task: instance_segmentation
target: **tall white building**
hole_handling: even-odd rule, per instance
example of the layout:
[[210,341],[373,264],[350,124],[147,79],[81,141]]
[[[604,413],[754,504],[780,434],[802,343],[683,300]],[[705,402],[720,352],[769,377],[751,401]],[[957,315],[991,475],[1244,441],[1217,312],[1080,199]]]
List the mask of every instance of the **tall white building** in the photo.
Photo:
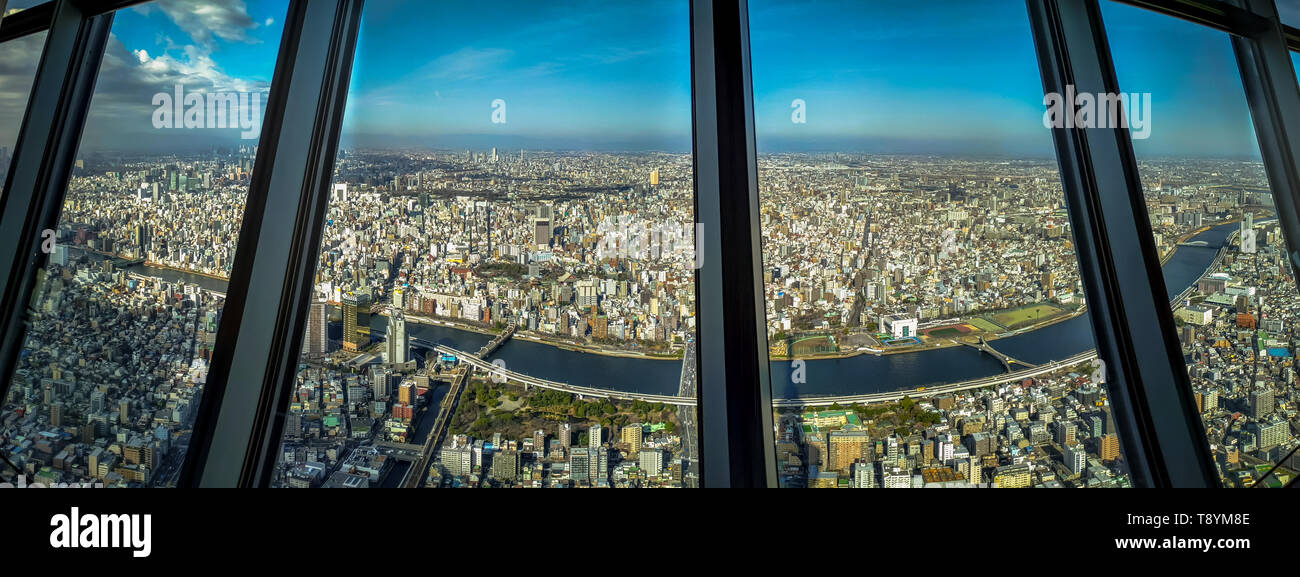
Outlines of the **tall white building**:
[[1064,458],[1066,466],[1075,474],[1081,474],[1087,467],[1087,454],[1082,444],[1077,444],[1067,445],[1064,449]]
[[852,464],[852,488],[875,488],[876,486],[874,463],[868,462],[856,462]]
[[955,447],[955,443],[950,434],[947,434],[940,437],[936,442],[935,458],[941,462],[947,462],[953,458]]
[[1239,237],[1239,244],[1241,252],[1252,254],[1256,252],[1256,232],[1253,227],[1253,213],[1248,212],[1240,225]]
[[885,488],[912,488],[912,475],[907,471],[895,467],[890,471],[883,473],[883,484]]
[[595,279],[587,279],[576,283],[577,295],[577,307],[586,308],[598,305],[598,291]]
[[659,477],[662,473],[663,459],[662,452],[657,449],[643,449],[640,454],[640,467],[645,474],[650,477]]
[[409,341],[405,325],[404,314],[399,310],[392,310],[388,322],[387,347],[387,362],[392,363],[404,363],[408,361]]

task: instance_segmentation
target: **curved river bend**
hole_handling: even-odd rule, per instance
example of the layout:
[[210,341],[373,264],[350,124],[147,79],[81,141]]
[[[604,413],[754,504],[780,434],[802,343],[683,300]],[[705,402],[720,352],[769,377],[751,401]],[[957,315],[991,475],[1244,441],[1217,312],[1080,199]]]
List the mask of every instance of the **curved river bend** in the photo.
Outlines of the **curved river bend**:
[[[772,361],[773,398],[842,396],[907,389],[934,384],[972,380],[1003,373],[1003,366],[991,357],[970,347],[952,347],[911,353],[884,355],[862,354],[853,357],[805,361],[805,383],[791,383],[791,361]],[[682,363],[673,361],[606,356],[567,350],[514,338],[503,345],[493,357],[503,359],[509,369],[544,379],[622,391],[669,395],[677,393]],[[1012,357],[1039,364],[1069,357],[1095,347],[1089,316],[1085,314],[1033,331],[990,342],[996,349]],[[1205,241],[1207,246],[1181,246],[1162,270],[1171,298],[1196,282],[1206,270],[1221,245],[1239,226],[1236,222],[1211,228],[1190,240]],[[408,323],[410,337],[473,352],[491,339],[488,335],[443,326]],[[127,271],[172,280],[182,280],[215,290],[225,290],[225,281],[142,265],[132,265]],[[377,315],[371,319],[375,334],[383,334],[386,319]],[[332,322],[331,331],[336,338],[342,327]]]

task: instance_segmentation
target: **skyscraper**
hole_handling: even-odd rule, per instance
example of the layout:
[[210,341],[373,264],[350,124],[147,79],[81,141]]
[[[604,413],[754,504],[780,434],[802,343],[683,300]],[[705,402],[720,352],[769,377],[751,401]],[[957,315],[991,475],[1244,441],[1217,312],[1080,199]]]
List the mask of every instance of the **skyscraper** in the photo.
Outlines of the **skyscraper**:
[[303,354],[312,357],[318,357],[328,353],[328,324],[326,303],[322,302],[313,302],[309,312],[307,331],[303,346]]
[[392,393],[390,373],[388,369],[381,368],[379,365],[373,365],[370,370],[373,398],[377,400],[388,400]]
[[871,439],[865,431],[832,431],[829,435],[828,456],[825,468],[830,471],[848,471],[850,467],[855,461],[862,460],[865,456],[864,448],[870,445]]
[[643,430],[640,423],[634,423],[623,427],[621,430],[621,441],[629,446],[629,454],[635,455],[639,455],[642,446],[643,438]]
[[1256,252],[1256,233],[1253,227],[1253,213],[1247,212],[1243,220],[1240,225],[1239,236],[1240,249],[1242,253],[1252,254]]
[[533,244],[539,247],[548,247],[553,234],[552,223],[553,214],[551,205],[538,205],[533,211],[531,222],[533,226]]
[[640,467],[646,476],[653,478],[662,475],[663,455],[658,449],[643,449],[640,453],[640,460],[639,458]]
[[1273,390],[1266,388],[1251,392],[1249,396],[1249,409],[1250,417],[1254,419],[1259,419],[1272,413],[1274,408],[1274,399]]
[[591,453],[589,449],[574,449],[570,456],[570,469],[569,471],[570,479],[575,485],[583,481],[589,481],[591,460]]
[[517,451],[509,450],[494,453],[492,458],[491,473],[492,477],[501,481],[514,482],[519,474],[519,456]]
[[853,463],[851,467],[852,488],[876,488],[875,473],[875,467],[873,463],[860,460]]
[[388,324],[386,346],[387,344],[387,362],[392,363],[404,363],[408,361],[409,343],[409,338],[406,330],[404,314],[399,310],[395,309],[390,312]]
[[369,318],[370,300],[369,295],[350,292],[342,297],[342,306],[344,329],[344,350],[355,351],[360,349],[370,344],[369,331]]
[[1073,474],[1081,474],[1087,466],[1087,455],[1082,445],[1077,444],[1066,445],[1063,450],[1065,464]]
[[1100,454],[1102,462],[1109,462],[1118,459],[1120,455],[1120,450],[1118,436],[1114,434],[1107,434],[1100,437]]

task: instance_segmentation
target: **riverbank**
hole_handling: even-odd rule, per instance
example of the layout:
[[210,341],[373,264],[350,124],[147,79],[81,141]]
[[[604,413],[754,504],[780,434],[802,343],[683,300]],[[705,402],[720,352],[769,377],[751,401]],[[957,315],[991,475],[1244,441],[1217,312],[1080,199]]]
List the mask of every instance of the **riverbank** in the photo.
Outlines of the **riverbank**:
[[[550,340],[529,332],[518,331],[510,338],[522,340],[573,352],[611,357],[653,360],[663,360],[680,362],[683,354],[669,355],[657,355],[631,351],[600,348],[563,341]],[[413,314],[406,312],[406,318],[408,322],[432,326],[439,326],[491,336],[497,336],[501,331],[495,331],[484,326]],[[379,316],[387,316],[386,312],[380,310]]]
[[[786,355],[769,355],[769,360],[786,362],[794,360],[823,360],[846,359],[868,354],[876,356],[883,356],[916,353],[953,347],[966,346],[955,340],[950,339],[943,341],[937,341],[915,346],[902,347],[895,349],[878,349],[867,347],[860,347],[852,350],[793,357]],[[1016,336],[1044,328],[1076,318],[1086,312],[1086,307],[1081,307],[1076,310],[1017,330],[994,334],[990,333],[985,336],[985,341],[993,341],[1003,338]]]
[[68,248],[110,259],[125,262],[127,266],[139,266],[201,277],[220,282],[229,283],[228,277],[190,269],[182,268],[140,258],[131,258],[118,254],[98,250],[82,245],[64,245]]
[[229,278],[225,276],[221,276],[200,271],[176,267],[152,261],[146,260],[142,262],[143,266],[199,276],[214,280],[225,282],[229,283]]
[[[1177,252],[1180,245],[1190,239],[1216,227],[1243,222],[1243,217],[1236,217],[1202,226],[1179,237],[1169,252],[1161,257],[1160,262],[1162,267],[1170,261]],[[1269,219],[1274,218],[1277,214],[1270,211],[1262,211],[1262,215],[1257,215],[1257,224]]]

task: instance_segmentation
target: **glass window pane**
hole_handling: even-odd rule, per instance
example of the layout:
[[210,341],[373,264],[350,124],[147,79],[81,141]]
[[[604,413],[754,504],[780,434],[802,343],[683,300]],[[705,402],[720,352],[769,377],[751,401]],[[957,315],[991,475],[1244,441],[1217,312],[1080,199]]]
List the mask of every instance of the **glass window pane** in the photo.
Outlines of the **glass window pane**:
[[9,15],[12,14],[47,3],[52,3],[52,0],[14,0],[6,3],[5,10],[5,15]]
[[[1192,386],[1218,472],[1226,486],[1251,486],[1297,443],[1292,433],[1295,417],[1294,334],[1300,302],[1255,134],[1228,34],[1111,1],[1101,4],[1120,87],[1126,94],[1140,94],[1151,104],[1141,112],[1151,121],[1145,131],[1130,127],[1147,205]],[[1291,460],[1264,482],[1273,487],[1295,477],[1297,461]]]
[[14,39],[0,45],[0,186],[6,178],[12,155],[12,147],[17,141],[38,64],[47,33],[43,31]]
[[1296,27],[1300,27],[1300,0],[1275,0],[1281,23],[1287,26]]
[[286,0],[244,2],[229,9],[196,15],[173,3],[146,4],[116,13],[77,157],[46,264],[27,313],[24,347],[0,415],[0,451],[33,483],[87,482],[115,486],[174,486],[190,439],[191,429],[202,394],[236,244],[266,96],[275,63]]
[[287,413],[276,486],[415,486],[641,487],[694,485],[694,371],[683,365],[694,327],[693,216],[689,20],[686,0],[567,7],[526,1],[498,5],[372,0],[365,7],[297,386]]
[[1044,125],[1042,87],[1024,3],[794,3],[754,0],[749,4],[762,218],[763,260],[780,483],[786,487],[1125,486],[1129,484],[1094,347],[1050,132]]

